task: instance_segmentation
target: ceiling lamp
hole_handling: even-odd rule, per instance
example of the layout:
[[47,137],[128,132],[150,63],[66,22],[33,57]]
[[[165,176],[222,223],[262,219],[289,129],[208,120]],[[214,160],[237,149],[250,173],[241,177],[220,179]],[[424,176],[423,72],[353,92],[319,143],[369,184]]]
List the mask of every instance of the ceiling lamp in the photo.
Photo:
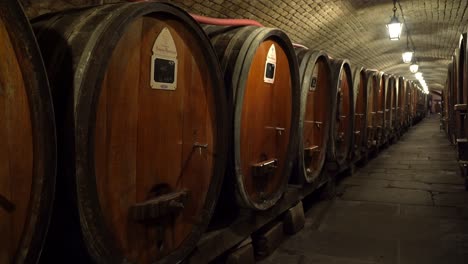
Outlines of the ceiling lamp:
[[417,73],[419,68],[419,65],[415,62],[417,61],[413,60],[409,68],[412,74],[413,73]]
[[412,62],[413,53],[414,53],[411,49],[410,51],[408,40],[409,36],[409,32],[407,30],[407,47],[405,51],[405,52],[402,53],[402,58],[404,63],[408,63]]
[[386,25],[389,33],[389,36],[390,40],[399,40],[403,24],[399,22],[398,18],[396,16],[396,10],[397,12],[396,4],[396,0],[393,0],[393,6],[394,4],[393,11],[393,16],[388,24]]
[[420,72],[419,72],[415,73],[416,80],[417,79],[419,80],[422,79],[422,73]]
[[402,52],[402,58],[404,63],[410,63],[412,59],[413,53],[414,52],[410,50],[406,50],[403,54]]

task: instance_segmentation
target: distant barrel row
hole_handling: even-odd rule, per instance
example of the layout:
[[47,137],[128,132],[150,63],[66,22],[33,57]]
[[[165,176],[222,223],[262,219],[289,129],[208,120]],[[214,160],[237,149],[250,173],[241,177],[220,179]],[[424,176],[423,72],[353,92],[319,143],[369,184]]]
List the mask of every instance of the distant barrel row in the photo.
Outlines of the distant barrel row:
[[0,67],[0,116],[5,122],[0,131],[5,143],[0,146],[0,230],[6,235],[0,237],[0,263],[36,261],[43,247],[50,218],[51,222],[43,256],[45,263],[74,261],[78,263],[151,263],[156,261],[174,263],[184,259],[194,248],[210,221],[216,206],[232,205],[257,211],[270,209],[279,201],[289,183],[313,184],[324,171],[339,171],[365,156],[367,152],[395,140],[425,113],[418,108],[424,98],[414,83],[401,77],[352,66],[349,61],[331,58],[323,52],[294,47],[285,33],[278,29],[250,26],[239,27],[200,25],[185,11],[166,3],[132,3],[104,5],[42,16],[33,20],[33,28],[42,54],[41,58],[32,32],[18,4],[10,1],[0,3],[0,25],[2,61]]

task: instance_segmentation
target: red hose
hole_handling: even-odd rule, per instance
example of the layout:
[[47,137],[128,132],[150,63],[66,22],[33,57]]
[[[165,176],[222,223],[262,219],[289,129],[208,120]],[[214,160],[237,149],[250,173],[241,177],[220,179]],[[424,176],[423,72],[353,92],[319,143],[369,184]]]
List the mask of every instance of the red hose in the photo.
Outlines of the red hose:
[[[190,13],[193,19],[202,24],[216,25],[223,26],[253,26],[264,27],[262,24],[257,21],[249,19],[229,19],[215,18],[198,15]],[[150,0],[126,0],[129,2],[148,2],[152,0]],[[299,44],[293,43],[293,47],[298,47],[308,49],[306,46]]]
[[296,43],[292,43],[293,47],[302,48],[307,49],[308,51],[309,48],[301,44]]
[[254,26],[263,27],[263,25],[257,21],[249,19],[225,19],[208,17],[199,15],[191,14],[190,15],[198,22],[204,24],[216,25],[225,26]]

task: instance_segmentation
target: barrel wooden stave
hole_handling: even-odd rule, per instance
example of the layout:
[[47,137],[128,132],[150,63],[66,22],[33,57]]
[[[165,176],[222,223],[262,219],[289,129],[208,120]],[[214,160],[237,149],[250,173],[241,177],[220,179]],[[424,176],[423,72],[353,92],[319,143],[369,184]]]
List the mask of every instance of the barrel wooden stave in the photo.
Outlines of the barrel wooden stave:
[[[61,174],[71,179],[70,183],[63,182],[62,187],[75,194],[77,213],[80,217],[81,231],[79,235],[94,261],[148,263],[156,260],[169,263],[181,260],[192,250],[209,221],[221,186],[227,149],[224,143],[228,136],[226,103],[221,74],[214,51],[198,24],[185,12],[169,4],[155,3],[129,3],[102,6],[72,11],[35,21],[36,29],[53,78],[55,98],[62,110],[60,115],[62,147],[60,151],[65,157],[64,163],[73,165],[74,171],[61,167]],[[169,31],[177,51],[177,62],[173,64],[177,86],[175,90],[152,89],[150,84],[153,44],[164,28]],[[151,198],[186,191],[188,196],[183,208],[172,214],[161,213],[160,220],[133,220],[130,208]],[[48,48],[50,42],[59,39],[62,49],[52,50]],[[61,62],[68,67],[54,73],[53,66]],[[60,103],[58,98],[67,99],[68,104]]]
[[4,142],[0,144],[0,234],[0,263],[33,263],[37,262],[42,250],[44,239],[48,228],[54,192],[56,157],[55,125],[48,83],[43,64],[33,33],[20,5],[15,1],[3,1],[0,5],[0,52],[2,59],[0,63],[0,119],[2,123],[0,130],[0,136]]

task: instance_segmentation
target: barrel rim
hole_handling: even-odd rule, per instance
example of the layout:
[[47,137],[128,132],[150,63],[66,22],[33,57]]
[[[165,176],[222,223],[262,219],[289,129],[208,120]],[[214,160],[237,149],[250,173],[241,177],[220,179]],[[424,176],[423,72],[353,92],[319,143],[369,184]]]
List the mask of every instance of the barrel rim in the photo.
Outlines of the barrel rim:
[[[327,152],[327,158],[329,162],[335,162],[339,166],[345,166],[347,162],[353,158],[352,147],[354,143],[353,135],[352,131],[354,131],[354,112],[353,99],[354,95],[352,91],[353,89],[353,78],[351,70],[351,65],[347,59],[330,59],[331,63],[330,65],[331,69],[332,79],[331,85],[332,89],[332,111],[330,123],[330,139],[328,144],[329,148]],[[338,78],[343,70],[345,71],[349,78],[347,78],[349,90],[349,98],[350,102],[349,105],[349,112],[351,116],[348,121],[348,132],[351,132],[346,135],[348,144],[347,148],[345,152],[345,156],[340,159],[338,159],[336,151],[335,140],[336,137],[335,132],[335,119],[337,110],[336,99],[336,95],[338,91],[338,86],[340,82],[339,78]]]
[[16,1],[2,1],[0,7],[0,15],[7,30],[13,32],[10,36],[16,55],[20,54],[24,57],[21,61],[21,74],[29,78],[23,78],[27,95],[32,128],[33,152],[33,164],[31,193],[28,208],[27,219],[24,225],[21,239],[13,260],[14,263],[32,263],[37,262],[41,254],[50,222],[55,192],[56,166],[56,141],[54,112],[49,85],[42,57],[31,27],[20,3]]

